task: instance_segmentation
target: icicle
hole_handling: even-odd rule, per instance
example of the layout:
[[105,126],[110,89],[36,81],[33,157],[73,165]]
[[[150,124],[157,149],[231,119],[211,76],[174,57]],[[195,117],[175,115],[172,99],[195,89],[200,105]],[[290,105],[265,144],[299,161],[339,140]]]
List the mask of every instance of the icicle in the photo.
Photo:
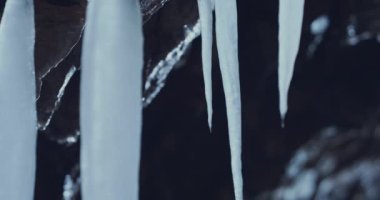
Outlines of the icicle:
[[287,103],[288,99],[288,93],[293,74],[296,57],[298,53],[301,35],[303,18],[304,0],[294,0],[288,1],[284,0],[280,0],[279,17],[279,66],[278,70],[279,98],[279,106],[282,122],[282,126],[284,126],[284,122],[285,116],[287,112],[288,107]]
[[81,98],[80,106],[81,116],[81,156],[82,194],[83,200],[103,200],[107,199],[114,200],[138,200],[138,195],[141,127],[142,119],[142,109],[141,96],[142,82],[143,48],[142,22],[138,0],[91,0],[88,5],[87,22],[84,39],[82,63]]
[[203,71],[205,90],[206,101],[207,105],[208,119],[208,124],[211,131],[212,126],[212,115],[213,111],[212,106],[212,55],[213,33],[213,16],[214,4],[213,0],[198,0],[198,4],[200,20],[201,24],[202,46],[202,55]]
[[202,31],[202,50],[203,72],[205,84],[205,90],[208,114],[208,123],[211,130],[212,124],[212,81],[211,70],[212,64],[213,20],[212,12],[215,5],[216,19],[216,28],[217,44],[221,70],[226,100],[229,134],[231,153],[231,166],[232,170],[235,196],[236,200],[243,200],[243,188],[241,154],[241,107],[240,90],[239,69],[238,54],[237,15],[236,0],[219,1],[209,0],[198,0],[198,4]]
[[232,171],[235,195],[235,200],[243,200],[243,194],[242,166],[241,155],[241,104],[240,87],[239,72],[238,49],[237,11],[236,0],[215,0],[216,26],[216,30],[217,44],[221,71],[226,101],[229,135],[231,154],[231,159]]
[[35,177],[36,142],[37,136],[36,102],[34,67],[34,46],[35,38],[34,9],[32,0],[7,0],[2,20],[0,24],[0,199],[15,200],[33,200]]

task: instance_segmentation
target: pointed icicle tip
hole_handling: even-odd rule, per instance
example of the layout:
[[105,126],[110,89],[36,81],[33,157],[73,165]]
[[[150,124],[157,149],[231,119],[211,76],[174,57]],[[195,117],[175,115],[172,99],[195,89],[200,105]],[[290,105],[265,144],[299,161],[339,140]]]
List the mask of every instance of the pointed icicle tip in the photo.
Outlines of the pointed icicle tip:
[[202,44],[202,57],[203,71],[205,90],[205,94],[207,106],[208,121],[208,125],[211,133],[212,125],[212,117],[213,113],[212,102],[212,55],[213,33],[213,15],[214,5],[212,0],[198,0],[198,7],[200,19],[201,26]]
[[238,38],[237,11],[236,0],[219,0],[215,2],[216,26],[216,34],[218,51],[223,84],[225,94],[229,136],[231,155],[231,165],[233,180],[235,200],[243,200],[243,181],[242,174],[241,145],[241,106],[240,83],[239,72],[238,49]]
[[284,127],[284,119],[286,115],[288,108],[288,94],[290,85],[293,75],[295,62],[299,49],[302,27],[304,7],[304,0],[294,0],[288,1],[284,0],[280,0],[279,13],[279,64],[278,71],[279,103],[279,107],[282,123],[282,127]]

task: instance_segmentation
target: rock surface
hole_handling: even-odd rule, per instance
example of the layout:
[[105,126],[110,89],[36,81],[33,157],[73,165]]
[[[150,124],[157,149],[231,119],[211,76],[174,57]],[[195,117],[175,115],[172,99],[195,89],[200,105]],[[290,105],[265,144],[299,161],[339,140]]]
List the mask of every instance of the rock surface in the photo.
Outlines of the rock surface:
[[352,199],[380,199],[380,122],[378,116],[374,118],[361,129],[342,130],[332,127],[328,128],[321,132],[320,136],[312,140],[298,150],[297,151],[287,167],[281,185],[274,191],[263,195],[256,199],[276,199],[280,200],[307,199],[343,199],[347,200]]

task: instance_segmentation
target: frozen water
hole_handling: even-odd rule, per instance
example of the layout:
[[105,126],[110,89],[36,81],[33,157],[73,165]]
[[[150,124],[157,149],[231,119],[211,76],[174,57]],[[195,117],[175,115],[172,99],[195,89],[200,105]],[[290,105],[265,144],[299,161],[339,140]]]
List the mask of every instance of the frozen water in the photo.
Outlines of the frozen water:
[[243,194],[242,166],[241,155],[241,103],[240,86],[239,71],[238,50],[237,9],[235,0],[227,0],[223,1],[215,1],[216,31],[216,35],[219,59],[226,102],[230,148],[231,152],[231,165],[233,178],[235,197],[236,200],[243,200]]
[[291,81],[293,76],[294,68],[295,61],[298,53],[300,42],[302,27],[303,18],[304,0],[291,0],[293,1],[280,0],[279,17],[279,63],[278,74],[279,82],[278,80],[279,88],[279,108],[282,121],[282,125],[284,126],[284,121],[288,108],[288,94]]
[[201,25],[202,45],[202,55],[203,71],[205,90],[205,95],[207,104],[208,120],[208,124],[211,131],[212,125],[212,115],[213,111],[212,104],[212,55],[213,33],[213,15],[214,5],[211,0],[198,0],[198,5]]
[[34,8],[32,0],[11,0],[7,1],[0,27],[0,129],[0,199],[15,200],[29,200],[33,199],[35,176],[36,143],[37,135],[36,104],[34,64],[34,47],[35,37]]
[[142,118],[142,104],[141,99],[143,55],[143,45],[142,22],[138,0],[110,0],[106,1],[100,0],[90,0],[87,15],[87,23],[84,38],[82,61],[81,100],[80,104],[81,118],[81,163],[82,185],[82,196],[84,200],[102,200],[106,199],[119,200],[137,200],[138,196],[141,128]]
[[202,34],[202,54],[203,70],[208,116],[208,122],[210,130],[212,126],[212,55],[213,33],[213,11],[215,8],[216,24],[216,32],[218,52],[226,103],[231,154],[231,166],[232,170],[235,196],[236,200],[243,200],[243,186],[241,160],[241,108],[240,85],[239,73],[238,50],[237,9],[235,0],[218,1],[208,0],[198,0],[198,3]]

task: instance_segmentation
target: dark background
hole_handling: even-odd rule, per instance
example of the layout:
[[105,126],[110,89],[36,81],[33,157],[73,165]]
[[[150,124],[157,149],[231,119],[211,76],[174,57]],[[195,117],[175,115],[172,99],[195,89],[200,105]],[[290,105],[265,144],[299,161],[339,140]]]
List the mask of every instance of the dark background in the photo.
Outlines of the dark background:
[[[239,50],[243,121],[243,166],[245,199],[249,200],[266,191],[274,189],[280,184],[287,164],[297,149],[319,133],[321,129],[331,126],[347,129],[361,128],[376,110],[380,101],[380,85],[379,81],[380,46],[377,39],[380,29],[380,0],[306,0],[305,13],[301,43],[289,96],[289,108],[285,128],[281,128],[278,107],[277,72],[278,0],[238,0]],[[233,192],[224,97],[217,57],[216,48],[214,48],[213,69],[213,129],[211,134],[208,128],[201,63],[201,45],[199,37],[168,77],[165,87],[157,97],[144,111],[144,119],[140,181],[140,196],[142,200],[233,200]],[[71,80],[48,128],[40,131],[38,142],[38,163],[35,200],[62,200],[65,176],[69,176],[78,184],[79,141],[67,144],[67,138],[75,135],[78,130],[79,70]],[[41,73],[49,67],[48,59],[57,57],[79,40],[84,16],[85,2],[73,0],[35,0],[37,32],[36,51],[36,71]],[[177,43],[183,39],[182,26],[193,24],[197,18],[196,0],[170,0],[157,10],[143,6],[146,61],[144,76],[152,69],[148,63],[158,61]],[[42,83],[41,96],[37,103],[39,107],[39,120],[44,118],[44,113],[49,113],[51,97],[72,64],[80,68],[80,42],[57,68],[45,78],[37,77]],[[330,24],[319,43],[315,43],[317,36],[310,31],[311,23],[320,16],[327,16]],[[143,5],[160,5],[160,0],[145,0]],[[355,27],[356,34],[348,35],[347,27]],[[371,33],[371,37],[361,38],[361,33]],[[314,52],[308,53],[312,45],[317,46]],[[4,4],[5,0],[0,0],[0,12]],[[358,42],[353,44],[348,41],[357,38]],[[80,199],[78,193],[71,199]]]

